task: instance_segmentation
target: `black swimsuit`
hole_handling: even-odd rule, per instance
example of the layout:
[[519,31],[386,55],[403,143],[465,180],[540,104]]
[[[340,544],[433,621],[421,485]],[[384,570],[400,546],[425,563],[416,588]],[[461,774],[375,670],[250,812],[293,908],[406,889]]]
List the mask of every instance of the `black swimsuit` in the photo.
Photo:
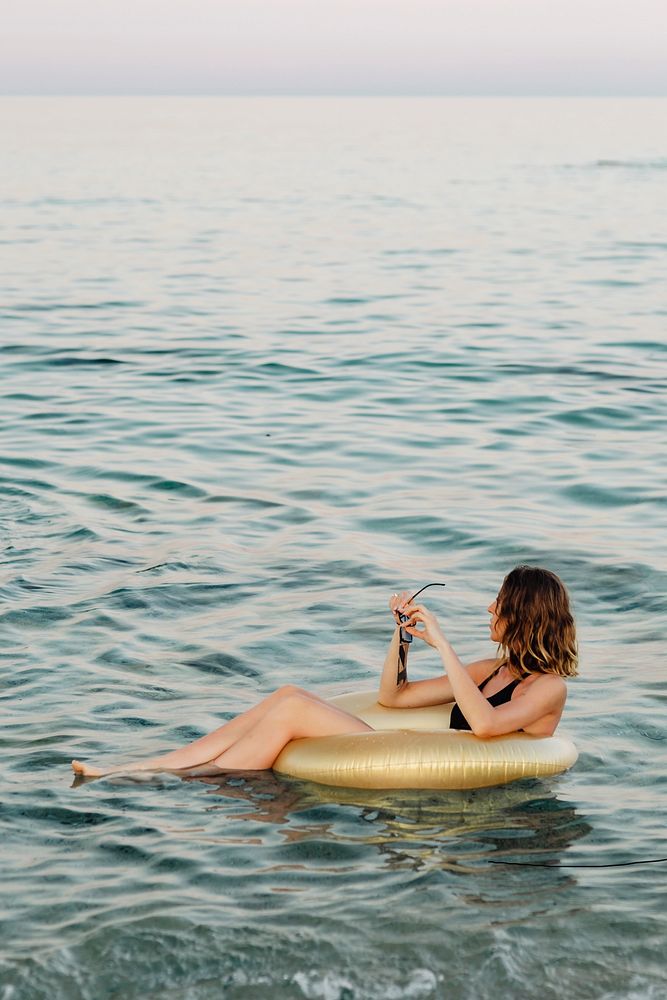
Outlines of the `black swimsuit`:
[[[515,679],[486,699],[494,708],[510,701],[514,690],[520,682],[520,679]],[[459,730],[472,730],[470,725],[455,701],[451,712],[449,728]],[[492,678],[494,674],[487,678],[477,687],[480,691]]]

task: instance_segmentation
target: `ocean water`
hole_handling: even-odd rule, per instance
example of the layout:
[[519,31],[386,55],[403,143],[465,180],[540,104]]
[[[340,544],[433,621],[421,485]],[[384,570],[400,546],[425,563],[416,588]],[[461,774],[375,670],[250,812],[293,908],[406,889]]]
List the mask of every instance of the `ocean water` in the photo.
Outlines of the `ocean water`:
[[[0,1000],[194,1000],[256,998],[327,1000],[490,1000],[497,997],[635,1000],[667,996],[665,863],[637,863],[666,857],[667,428],[667,100],[8,98],[0,100],[0,458],[2,726],[2,839]],[[489,654],[486,608],[507,571],[519,561],[547,565],[568,583],[578,620],[582,663],[560,726],[580,747],[579,763],[563,776],[468,792],[346,792],[253,771],[200,780],[150,775],[72,783],[69,759],[113,760],[173,747],[208,731],[286,682],[329,695],[376,685],[392,625],[386,607],[389,592],[444,578],[448,588],[429,600],[464,659]],[[413,651],[411,677],[435,676],[440,668],[433,652]]]

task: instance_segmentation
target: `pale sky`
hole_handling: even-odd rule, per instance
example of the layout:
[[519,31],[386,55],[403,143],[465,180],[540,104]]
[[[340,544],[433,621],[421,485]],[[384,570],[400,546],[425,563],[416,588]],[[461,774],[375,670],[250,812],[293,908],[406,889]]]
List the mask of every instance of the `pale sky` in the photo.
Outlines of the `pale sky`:
[[667,95],[667,0],[0,0],[0,94],[442,94]]

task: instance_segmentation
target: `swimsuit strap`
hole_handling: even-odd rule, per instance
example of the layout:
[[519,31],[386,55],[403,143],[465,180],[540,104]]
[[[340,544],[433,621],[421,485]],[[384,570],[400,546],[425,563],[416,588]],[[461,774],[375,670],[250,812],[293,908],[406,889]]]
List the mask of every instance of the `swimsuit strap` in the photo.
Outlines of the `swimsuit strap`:
[[491,674],[489,674],[478,686],[479,691],[491,680],[498,674],[501,668],[500,665],[493,670]]
[[[488,696],[484,695],[486,699],[493,707],[497,707],[510,701],[514,690],[520,682],[521,678],[516,678],[508,683],[498,691],[493,694]],[[470,731],[471,727],[457,703],[455,702],[452,708],[449,725],[450,729],[465,730]],[[499,667],[477,687],[481,693],[481,688],[499,672]]]

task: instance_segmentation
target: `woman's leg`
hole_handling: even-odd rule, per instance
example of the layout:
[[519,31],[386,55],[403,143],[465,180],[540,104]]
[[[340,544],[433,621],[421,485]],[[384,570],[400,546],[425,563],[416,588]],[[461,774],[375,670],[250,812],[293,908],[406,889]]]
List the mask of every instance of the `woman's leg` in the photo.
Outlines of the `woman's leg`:
[[265,769],[271,767],[285,745],[293,739],[373,731],[371,727],[355,716],[321,700],[312,698],[306,693],[294,693],[277,702],[255,725],[219,756],[210,762],[220,769]]
[[177,770],[194,768],[207,763],[220,755],[260,721],[275,705],[287,698],[298,695],[326,704],[323,700],[292,685],[286,685],[274,692],[252,708],[226,723],[211,733],[194,741],[185,747],[154,758],[120,767],[105,769],[82,763],[76,760],[72,761],[73,771],[86,776],[99,776],[103,774],[141,770]]

